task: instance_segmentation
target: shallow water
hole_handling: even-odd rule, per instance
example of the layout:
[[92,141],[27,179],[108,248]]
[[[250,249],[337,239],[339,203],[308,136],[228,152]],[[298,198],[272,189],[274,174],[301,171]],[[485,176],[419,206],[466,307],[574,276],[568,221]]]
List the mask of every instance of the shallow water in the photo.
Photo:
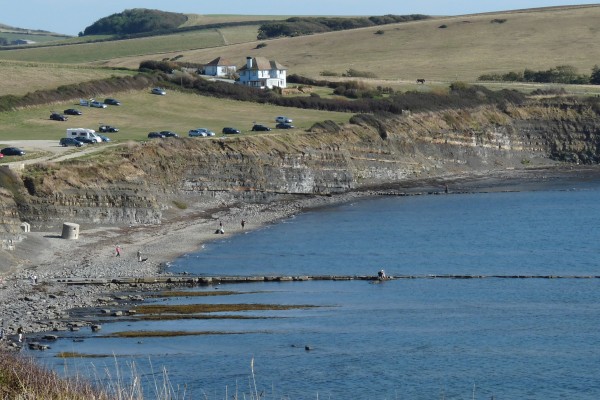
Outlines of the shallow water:
[[[65,362],[52,357],[59,351],[112,355],[117,357],[67,359],[68,370],[100,377],[133,361],[151,399],[164,366],[172,386],[186,389],[187,398],[224,399],[238,393],[238,399],[264,390],[263,398],[276,399],[429,399],[433,398],[528,399],[600,399],[600,279],[437,279],[403,279],[374,284],[364,281],[324,281],[234,284],[190,289],[196,291],[239,291],[237,295],[152,300],[159,303],[259,303],[315,306],[301,309],[222,313],[262,318],[105,323],[100,334],[85,333],[81,344],[64,337],[39,357],[61,372]],[[201,252],[177,259],[171,270],[210,275],[373,275],[382,267],[391,275],[463,274],[486,275],[600,275],[598,264],[600,205],[600,183],[589,182],[532,192],[377,198],[306,213],[263,229],[210,243]],[[133,330],[213,332],[209,334],[162,338],[120,339],[99,337],[108,333]]]

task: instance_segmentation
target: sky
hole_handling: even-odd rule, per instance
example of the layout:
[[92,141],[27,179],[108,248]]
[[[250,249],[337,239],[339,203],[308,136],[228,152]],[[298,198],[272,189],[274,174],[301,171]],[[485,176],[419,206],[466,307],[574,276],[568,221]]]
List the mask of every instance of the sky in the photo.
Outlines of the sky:
[[341,0],[238,0],[216,1],[178,0],[25,0],[17,1],[5,0],[0,8],[0,23],[14,27],[35,30],[41,30],[70,35],[76,35],[101,18],[133,8],[142,8],[193,14],[231,14],[254,15],[302,15],[351,16],[355,15],[372,16],[389,14],[402,15],[408,14],[447,15],[458,15],[485,12],[576,4],[597,4],[593,2],[560,0],[506,0],[502,1],[492,0]]

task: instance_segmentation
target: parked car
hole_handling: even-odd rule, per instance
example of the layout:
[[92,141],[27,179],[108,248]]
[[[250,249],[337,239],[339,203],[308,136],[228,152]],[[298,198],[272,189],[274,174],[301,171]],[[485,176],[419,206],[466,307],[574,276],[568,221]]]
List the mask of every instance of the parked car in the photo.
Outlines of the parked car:
[[254,124],[251,130],[254,131],[271,131],[271,128],[265,126],[260,124]]
[[85,137],[76,137],[75,140],[77,140],[85,144],[94,144],[98,143],[97,140],[91,138]]
[[104,104],[111,105],[120,106],[121,104],[121,102],[113,98],[107,98],[104,100]]
[[69,138],[65,137],[60,139],[59,144],[60,145],[64,147],[73,146],[77,147],[81,147],[85,144],[80,141],[79,141],[74,138]]
[[59,121],[67,121],[68,119],[68,117],[59,113],[53,112],[52,112],[50,116],[51,121],[52,120]]
[[231,127],[224,127],[222,131],[223,134],[239,134],[240,132],[239,130]]
[[206,137],[207,135],[205,131],[201,129],[193,129],[189,131],[188,134],[191,137]]
[[0,153],[0,158],[3,158],[4,156],[4,154]]
[[73,108],[64,110],[64,114],[71,115],[82,115],[82,112],[76,109],[71,109]]
[[292,124],[288,123],[278,123],[276,126],[277,129],[290,129],[295,128]]
[[162,88],[156,87],[158,88],[153,88],[151,91],[152,94],[161,95],[166,95],[166,91]]
[[275,122],[280,123],[291,123],[292,121],[292,119],[290,119],[285,116],[278,116],[275,118]]
[[95,101],[91,101],[89,104],[90,107],[101,108],[107,108],[107,105],[101,102],[97,101],[93,100]]
[[26,154],[25,151],[15,147],[7,147],[0,150],[0,153],[4,155],[5,156],[22,156]]
[[164,138],[165,136],[158,132],[151,132],[148,134],[148,138]]
[[206,128],[197,128],[189,131],[188,134],[190,137],[197,136],[204,137],[211,136],[215,136],[215,133]]
[[110,138],[104,135],[97,135],[101,138],[102,142],[110,142],[111,140]]
[[119,129],[116,127],[108,125],[103,125],[98,128],[99,132],[110,133],[119,132]]
[[180,136],[176,133],[171,131],[162,131],[159,133],[165,137],[178,137]]

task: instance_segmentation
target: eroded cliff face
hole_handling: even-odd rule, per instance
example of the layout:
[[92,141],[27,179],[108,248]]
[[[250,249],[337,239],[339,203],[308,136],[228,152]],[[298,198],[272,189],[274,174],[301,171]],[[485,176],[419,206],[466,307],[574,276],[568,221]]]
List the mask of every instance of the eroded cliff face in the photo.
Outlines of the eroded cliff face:
[[248,201],[269,201],[289,194],[326,195],[361,189],[389,186],[413,179],[441,178],[464,174],[552,165],[562,161],[594,163],[600,159],[598,149],[600,125],[593,109],[576,104],[546,105],[537,103],[501,110],[491,107],[476,109],[373,118],[356,116],[351,124],[339,127],[326,124],[304,133],[280,132],[247,137],[230,137],[212,140],[188,138],[127,145],[105,155],[98,161],[72,161],[54,165],[39,165],[24,172],[22,178],[24,193],[17,207],[6,196],[0,205],[12,216],[16,207],[20,220],[27,221],[36,229],[59,226],[66,221],[84,224],[126,224],[159,223],[165,208],[172,207],[172,201],[200,201],[205,196],[226,193],[233,199]]

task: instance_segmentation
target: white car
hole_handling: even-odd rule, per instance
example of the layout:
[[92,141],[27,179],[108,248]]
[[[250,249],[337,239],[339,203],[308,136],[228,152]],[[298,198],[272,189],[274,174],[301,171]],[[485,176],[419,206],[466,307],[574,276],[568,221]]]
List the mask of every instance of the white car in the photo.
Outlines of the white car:
[[291,123],[293,122],[292,119],[288,118],[285,116],[278,116],[275,118],[275,122],[280,123]]
[[164,89],[157,87],[158,88],[153,88],[151,91],[152,94],[161,95],[166,95],[166,91]]

